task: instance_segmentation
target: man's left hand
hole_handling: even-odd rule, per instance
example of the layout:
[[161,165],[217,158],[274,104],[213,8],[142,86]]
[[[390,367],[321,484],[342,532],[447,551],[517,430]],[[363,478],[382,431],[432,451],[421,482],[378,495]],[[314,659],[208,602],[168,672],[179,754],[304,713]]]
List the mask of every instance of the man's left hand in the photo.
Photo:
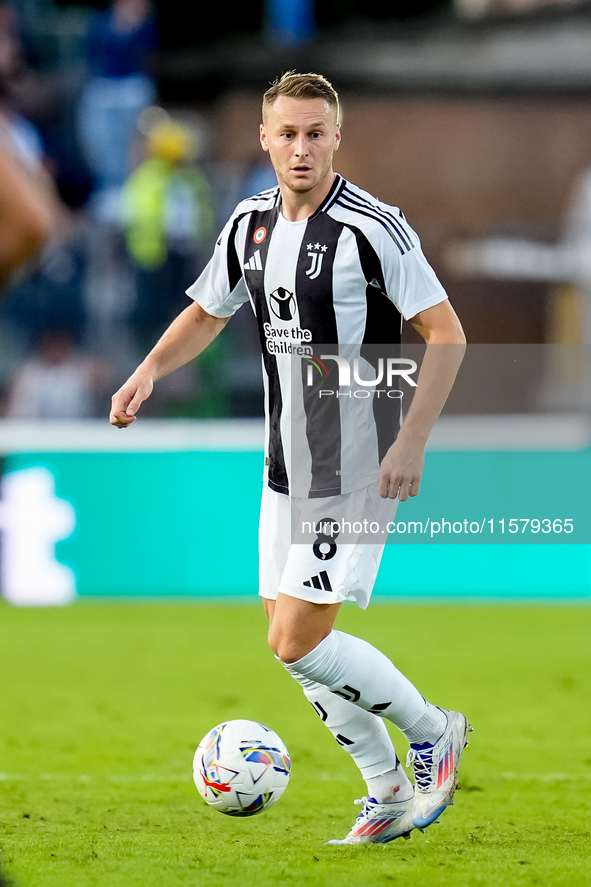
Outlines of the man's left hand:
[[387,452],[382,462],[378,478],[378,492],[381,497],[393,499],[397,497],[402,502],[419,494],[421,479],[425,461],[424,446],[421,442],[405,439],[402,431],[398,438]]

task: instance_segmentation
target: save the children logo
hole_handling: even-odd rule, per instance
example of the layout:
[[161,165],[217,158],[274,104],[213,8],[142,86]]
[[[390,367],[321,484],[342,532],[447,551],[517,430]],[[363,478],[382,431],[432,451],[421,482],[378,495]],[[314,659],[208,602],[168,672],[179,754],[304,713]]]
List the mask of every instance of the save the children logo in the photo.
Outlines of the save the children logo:
[[273,313],[276,317],[284,321],[291,321],[295,315],[296,309],[295,298],[293,293],[283,287],[279,287],[270,294],[270,306]]
[[271,354],[276,355],[282,354],[300,356],[306,356],[312,354],[312,347],[309,343],[312,339],[312,333],[310,329],[302,327],[296,322],[297,308],[294,293],[281,285],[269,294],[269,305],[270,311],[278,321],[265,321],[263,325],[265,337],[266,350]]

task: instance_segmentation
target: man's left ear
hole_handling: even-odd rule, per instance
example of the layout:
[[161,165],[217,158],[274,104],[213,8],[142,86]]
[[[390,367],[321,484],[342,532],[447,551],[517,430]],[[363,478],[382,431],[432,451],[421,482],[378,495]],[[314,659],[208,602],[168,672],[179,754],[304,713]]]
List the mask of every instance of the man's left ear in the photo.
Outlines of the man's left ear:
[[337,130],[335,134],[335,145],[333,149],[338,150],[341,140],[341,135],[340,124],[337,124]]

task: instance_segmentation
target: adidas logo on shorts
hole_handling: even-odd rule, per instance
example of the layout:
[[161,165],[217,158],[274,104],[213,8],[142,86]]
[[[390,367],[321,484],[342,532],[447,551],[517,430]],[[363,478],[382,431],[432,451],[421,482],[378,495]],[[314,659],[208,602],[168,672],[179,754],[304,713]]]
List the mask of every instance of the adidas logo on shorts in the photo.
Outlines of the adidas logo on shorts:
[[310,580],[304,581],[303,585],[307,587],[313,587],[319,590],[323,590],[329,592],[333,590],[328,575],[326,571],[322,571],[317,575],[313,576]]

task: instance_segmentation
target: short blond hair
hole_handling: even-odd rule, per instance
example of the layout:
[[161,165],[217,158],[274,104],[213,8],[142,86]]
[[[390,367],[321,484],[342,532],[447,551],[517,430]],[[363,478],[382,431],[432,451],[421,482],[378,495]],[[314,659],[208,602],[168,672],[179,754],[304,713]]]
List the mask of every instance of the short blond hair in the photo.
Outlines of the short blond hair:
[[276,79],[263,95],[263,119],[266,108],[271,107],[279,96],[286,96],[299,99],[312,99],[321,98],[331,107],[335,109],[337,121],[339,117],[339,100],[337,92],[329,81],[320,74],[312,73],[305,74],[289,71]]

